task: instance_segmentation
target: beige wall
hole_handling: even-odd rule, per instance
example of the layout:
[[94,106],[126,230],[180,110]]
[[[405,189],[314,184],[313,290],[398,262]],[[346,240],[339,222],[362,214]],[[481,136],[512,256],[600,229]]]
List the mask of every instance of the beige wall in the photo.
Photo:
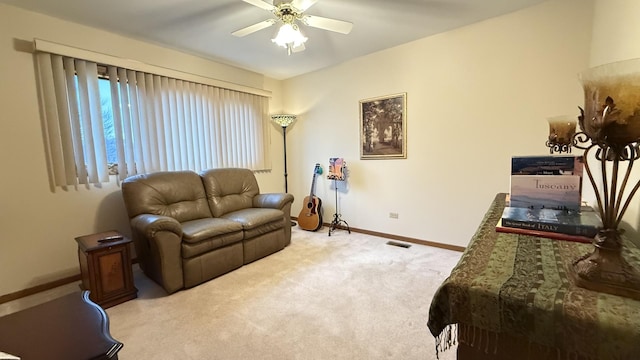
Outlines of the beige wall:
[[[576,73],[589,66],[591,38],[592,1],[552,0],[537,6],[357,59],[326,70],[280,82],[252,73],[105,32],[0,5],[0,109],[0,160],[4,168],[0,182],[0,265],[0,296],[78,272],[74,237],[112,227],[128,233],[128,225],[118,186],[112,183],[99,188],[51,192],[48,185],[31,54],[19,50],[21,40],[44,39],[274,91],[271,112],[292,112],[301,116],[288,130],[289,189],[296,197],[293,215],[299,213],[303,197],[308,194],[314,163],[319,162],[327,169],[328,157],[344,156],[351,172],[345,187],[340,187],[340,211],[352,227],[465,246],[496,193],[509,191],[509,160],[513,154],[545,154],[546,117],[571,112],[582,100]],[[408,156],[407,160],[359,161],[358,100],[401,92],[408,93]],[[271,136],[273,171],[257,175],[263,192],[283,190],[282,130],[273,124]],[[325,202],[325,221],[330,221],[335,208],[332,184],[323,176],[318,179],[317,193]],[[389,219],[388,212],[399,212],[399,220]]]
[[640,13],[640,1],[634,0],[595,0],[595,11],[593,23],[590,59],[590,65],[595,66],[612,62],[636,58],[640,58],[640,22],[637,17]]
[[[129,234],[129,227],[118,185],[113,183],[95,187],[52,192],[49,186],[35,84],[32,54],[24,51],[25,43],[38,38],[179,70],[235,83],[274,91],[274,106],[282,108],[279,81],[267,79],[262,75],[116,35],[0,4],[0,151],[0,163],[2,167],[0,180],[0,296],[78,273],[77,247],[73,237],[114,228]],[[258,174],[259,181],[262,191],[282,191],[281,167],[273,171]],[[280,128],[273,127],[273,139],[280,140]],[[273,153],[282,154],[281,143],[277,141]]]
[[[496,193],[509,191],[510,159],[512,155],[548,154],[544,143],[548,134],[546,117],[575,112],[582,101],[581,88],[575,75],[588,66],[593,3],[579,0],[552,0],[524,10],[376,53],[324,70],[285,81],[283,90],[290,111],[302,115],[290,132],[290,188],[300,200],[308,191],[314,165],[317,161],[327,169],[329,157],[344,157],[350,169],[346,188],[339,193],[340,214],[353,227],[443,243],[466,246]],[[408,93],[408,158],[404,160],[359,160],[359,100],[401,92]],[[326,221],[330,221],[336,207],[330,180],[323,176],[318,182],[317,195],[324,201]],[[391,211],[400,214],[397,220],[388,218]],[[298,201],[292,212],[300,211],[302,202]]]

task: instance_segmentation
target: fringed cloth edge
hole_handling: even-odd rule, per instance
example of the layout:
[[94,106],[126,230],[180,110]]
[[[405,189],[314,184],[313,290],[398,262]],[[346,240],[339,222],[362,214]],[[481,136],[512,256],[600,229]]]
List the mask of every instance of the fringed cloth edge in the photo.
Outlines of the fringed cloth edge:
[[[435,339],[436,358],[439,359],[439,354],[458,344],[459,342],[471,347],[482,349],[488,354],[491,352],[496,355],[499,339],[499,334],[486,330],[463,324],[448,324],[443,330]],[[460,337],[458,337],[458,331],[460,331]]]
[[[514,341],[509,336],[502,338],[499,333],[494,332],[465,324],[449,324],[443,329],[439,335],[435,337],[435,343],[436,359],[439,359],[439,354],[448,350],[459,343],[482,351],[486,354],[491,354],[496,355],[499,351],[498,346],[501,341]],[[595,360],[594,358],[587,355],[564,351],[557,348],[552,348],[533,343],[529,340],[526,344],[526,354],[522,354],[526,360],[536,360],[536,354],[543,356],[544,359],[551,358],[551,353],[555,352],[555,358],[559,360]],[[507,351],[503,349],[499,352]]]
[[449,349],[457,344],[457,338],[458,328],[457,324],[449,324],[443,329],[439,335],[435,337],[435,343],[436,359],[439,359],[439,354]]
[[499,334],[491,331],[482,329],[472,326],[463,324],[459,326],[459,331],[461,331],[459,342],[468,346],[484,350],[484,353],[497,355],[499,339]]

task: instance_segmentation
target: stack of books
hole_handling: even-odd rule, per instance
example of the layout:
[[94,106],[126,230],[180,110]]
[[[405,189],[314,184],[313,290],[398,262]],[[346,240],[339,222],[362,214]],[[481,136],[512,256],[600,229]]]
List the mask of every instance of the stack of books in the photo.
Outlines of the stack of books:
[[581,198],[582,177],[584,164],[582,156],[514,156],[512,160],[511,183],[511,191],[508,205],[504,210],[500,221],[496,227],[496,231],[522,234],[589,243],[597,233],[601,225],[601,221],[597,213],[590,207],[582,203]]

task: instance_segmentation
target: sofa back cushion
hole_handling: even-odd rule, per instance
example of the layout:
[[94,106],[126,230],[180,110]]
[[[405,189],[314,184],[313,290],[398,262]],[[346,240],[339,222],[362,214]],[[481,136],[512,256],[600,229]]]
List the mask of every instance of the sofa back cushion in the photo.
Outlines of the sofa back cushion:
[[129,177],[122,182],[122,191],[129,218],[142,214],[150,214],[166,216],[173,218],[180,222],[211,217],[209,208],[201,177],[197,173],[190,171],[175,171],[171,172],[160,172]]
[[230,212],[253,207],[253,199],[259,192],[257,181],[252,171],[240,168],[221,168],[203,171],[201,174],[210,209],[214,217],[219,217]]

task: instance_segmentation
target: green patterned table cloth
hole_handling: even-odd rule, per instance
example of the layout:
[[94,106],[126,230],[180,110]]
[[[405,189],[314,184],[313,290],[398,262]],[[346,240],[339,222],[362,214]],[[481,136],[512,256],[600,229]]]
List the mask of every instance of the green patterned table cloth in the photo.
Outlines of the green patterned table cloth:
[[[589,359],[640,359],[640,301],[592,291],[575,286],[566,272],[572,261],[580,256],[592,251],[593,245],[531,236],[495,232],[495,227],[502,214],[505,203],[505,194],[498,194],[493,202],[459,262],[437,291],[431,303],[428,326],[436,341],[436,351],[443,351],[455,342],[455,324],[482,329],[480,336],[499,337],[500,333],[523,337],[529,341]],[[640,269],[640,251],[630,243],[624,250],[624,256],[636,269]]]

